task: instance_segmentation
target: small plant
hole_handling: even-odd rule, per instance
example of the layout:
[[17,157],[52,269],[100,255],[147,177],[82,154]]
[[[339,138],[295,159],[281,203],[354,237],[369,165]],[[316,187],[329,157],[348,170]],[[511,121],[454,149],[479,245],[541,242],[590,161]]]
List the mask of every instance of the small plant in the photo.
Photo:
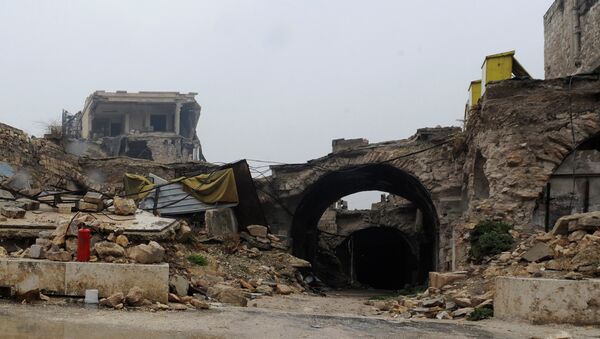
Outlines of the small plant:
[[476,308],[475,310],[468,315],[467,320],[474,321],[484,320],[493,316],[493,310],[488,308]]
[[200,254],[192,254],[187,257],[187,258],[190,262],[199,266],[206,266],[208,265],[208,261],[205,257]]
[[477,224],[470,234],[470,240],[471,246],[470,255],[475,259],[479,261],[485,256],[494,255],[511,249],[514,241],[509,232],[512,226],[503,222],[498,222],[486,220]]

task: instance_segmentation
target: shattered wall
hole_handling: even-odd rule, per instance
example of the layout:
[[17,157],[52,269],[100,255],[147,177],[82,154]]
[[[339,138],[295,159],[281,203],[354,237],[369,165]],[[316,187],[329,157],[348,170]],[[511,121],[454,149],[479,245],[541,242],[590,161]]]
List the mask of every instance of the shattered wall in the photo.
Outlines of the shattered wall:
[[600,0],[556,0],[544,16],[545,44],[545,78],[557,78],[579,73],[587,73],[600,68]]
[[[283,236],[291,236],[295,220],[306,196],[321,179],[335,174],[340,175],[367,165],[385,162],[415,177],[430,192],[437,219],[437,266],[442,270],[460,266],[464,261],[468,247],[464,239],[468,231],[477,222],[485,219],[502,220],[515,225],[516,230],[527,232],[544,228],[536,214],[539,209],[544,190],[552,174],[576,146],[600,132],[600,79],[596,76],[581,76],[573,79],[566,78],[547,80],[515,79],[490,84],[479,106],[472,110],[464,132],[454,129],[421,129],[410,139],[360,146],[297,165],[272,166],[273,177],[261,182],[260,189],[267,192],[262,197],[269,223],[275,232]],[[448,143],[443,142],[449,138],[453,140]]]

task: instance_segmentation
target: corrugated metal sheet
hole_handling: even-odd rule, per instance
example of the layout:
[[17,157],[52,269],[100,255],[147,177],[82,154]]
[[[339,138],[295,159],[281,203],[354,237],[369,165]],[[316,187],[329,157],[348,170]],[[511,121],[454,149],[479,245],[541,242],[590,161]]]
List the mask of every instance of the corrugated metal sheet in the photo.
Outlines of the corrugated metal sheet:
[[152,189],[144,200],[141,201],[139,207],[145,210],[155,210],[161,215],[172,215],[189,214],[201,212],[212,209],[230,207],[234,207],[238,204],[207,204],[200,201],[183,189],[183,184],[177,182],[169,184],[167,180],[150,173],[150,180],[159,185],[165,185],[159,187],[157,193],[156,189]]

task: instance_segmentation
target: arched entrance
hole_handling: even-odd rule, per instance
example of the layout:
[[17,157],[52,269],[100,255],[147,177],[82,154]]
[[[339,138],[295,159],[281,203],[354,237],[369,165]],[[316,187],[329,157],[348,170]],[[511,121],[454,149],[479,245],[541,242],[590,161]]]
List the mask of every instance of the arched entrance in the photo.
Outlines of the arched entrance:
[[[333,280],[328,271],[329,263],[323,261],[330,260],[318,256],[318,233],[317,224],[327,207],[342,197],[358,192],[376,190],[390,193],[411,201],[421,212],[423,216],[423,235],[410,241],[419,241],[416,247],[418,252],[410,256],[397,257],[398,260],[386,260],[384,264],[389,273],[388,277],[390,281],[403,279],[392,278],[399,271],[403,277],[416,277],[410,281],[425,282],[428,272],[435,269],[437,258],[437,239],[438,219],[434,204],[428,191],[415,176],[388,164],[373,164],[339,170],[330,172],[324,175],[307,189],[294,214],[292,233],[294,254],[312,262],[316,273],[326,282]],[[360,253],[354,252],[357,256],[365,258],[366,262],[373,262],[374,258],[383,253],[393,254],[395,250],[402,253],[407,248],[406,243],[400,236],[396,237],[386,231],[364,230],[364,233],[356,235],[360,240]],[[375,255],[370,254],[378,251],[377,244],[382,241],[386,242],[385,250]],[[409,265],[404,265],[406,261],[412,261],[416,267],[415,273],[408,269]],[[377,285],[386,285],[383,278],[379,277]]]
[[538,200],[534,214],[535,224],[539,225],[547,231],[551,229],[559,218],[565,215],[595,211],[600,211],[600,134],[596,134],[580,143],[577,148],[566,156],[563,161],[555,170],[547,183],[542,195]]

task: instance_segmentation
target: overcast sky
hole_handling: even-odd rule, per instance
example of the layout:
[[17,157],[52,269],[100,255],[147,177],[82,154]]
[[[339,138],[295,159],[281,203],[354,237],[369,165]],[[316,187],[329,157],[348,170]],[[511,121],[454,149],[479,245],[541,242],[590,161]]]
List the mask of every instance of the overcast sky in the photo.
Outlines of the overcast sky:
[[481,77],[481,64],[485,55],[516,49],[516,57],[534,77],[543,78],[543,16],[553,0],[504,0],[354,1],[350,0],[154,1],[22,1],[0,0],[0,121],[37,135],[43,134],[44,122],[59,120],[62,108],[74,113],[82,108],[86,96],[95,90],[156,90],[196,92],[202,111],[198,132],[207,160],[225,162],[243,158],[301,162],[330,153],[332,139],[365,137],[372,142],[408,138],[420,127],[460,125],[470,81]]

